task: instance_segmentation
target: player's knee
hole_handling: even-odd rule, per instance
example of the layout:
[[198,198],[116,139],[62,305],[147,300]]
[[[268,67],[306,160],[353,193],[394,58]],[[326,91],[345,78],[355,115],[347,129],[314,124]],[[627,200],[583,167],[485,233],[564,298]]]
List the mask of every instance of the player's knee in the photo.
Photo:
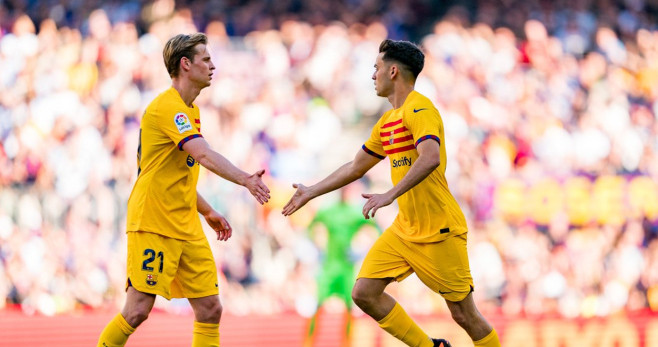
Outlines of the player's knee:
[[453,319],[456,323],[462,327],[468,326],[469,320],[465,312],[456,310],[451,312],[451,315]]
[[218,300],[215,306],[214,304],[210,313],[210,317],[214,323],[215,321],[218,323],[220,321],[223,310],[223,306],[222,305]]
[[200,322],[209,323],[219,323],[222,314],[223,308],[219,300],[215,301],[212,301],[206,305],[204,305],[203,309],[196,312],[196,320]]
[[486,324],[482,317],[477,310],[473,308],[474,309],[461,309],[451,310],[451,315],[454,321],[468,332],[475,328],[479,327],[482,323]]
[[352,293],[352,299],[357,306],[362,309],[369,307],[371,304],[373,299],[369,292],[365,289],[360,286],[357,285],[353,288]]
[[126,321],[131,327],[136,328],[149,317],[150,310],[141,308],[136,308],[124,313],[124,317]]

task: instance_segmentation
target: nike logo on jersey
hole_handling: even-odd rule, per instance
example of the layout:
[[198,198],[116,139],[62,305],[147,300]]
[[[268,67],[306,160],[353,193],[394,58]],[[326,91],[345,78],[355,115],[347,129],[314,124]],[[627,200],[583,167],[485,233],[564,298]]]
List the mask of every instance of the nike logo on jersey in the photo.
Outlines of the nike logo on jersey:
[[425,110],[428,108],[415,109],[414,107],[413,112],[416,113],[420,111]]

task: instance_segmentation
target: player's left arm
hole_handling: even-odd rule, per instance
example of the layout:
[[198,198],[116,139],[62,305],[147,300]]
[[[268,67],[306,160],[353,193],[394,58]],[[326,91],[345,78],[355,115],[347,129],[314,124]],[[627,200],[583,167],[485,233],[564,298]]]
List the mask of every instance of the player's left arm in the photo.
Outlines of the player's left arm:
[[197,192],[197,211],[202,215],[203,215],[209,225],[217,234],[217,240],[224,241],[228,240],[232,235],[232,229],[230,225],[226,219],[218,212],[212,208],[210,204]]
[[417,150],[419,155],[416,161],[401,181],[387,192],[382,194],[361,194],[364,198],[368,199],[363,208],[363,214],[366,219],[374,217],[377,210],[392,203],[395,199],[408,191],[422,181],[434,171],[440,164],[440,143],[431,139],[418,143]]

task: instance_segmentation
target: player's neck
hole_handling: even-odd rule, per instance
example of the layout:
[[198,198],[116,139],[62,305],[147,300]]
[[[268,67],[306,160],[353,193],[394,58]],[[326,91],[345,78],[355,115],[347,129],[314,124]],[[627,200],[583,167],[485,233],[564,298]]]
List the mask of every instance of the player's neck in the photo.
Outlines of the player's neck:
[[406,100],[408,96],[414,89],[414,85],[406,83],[397,83],[392,93],[388,97],[389,102],[390,102],[394,109],[398,109],[403,105]]
[[172,87],[177,90],[182,99],[187,106],[191,108],[193,107],[193,103],[196,98],[200,92],[200,88],[194,86],[189,80],[176,78],[172,80]]

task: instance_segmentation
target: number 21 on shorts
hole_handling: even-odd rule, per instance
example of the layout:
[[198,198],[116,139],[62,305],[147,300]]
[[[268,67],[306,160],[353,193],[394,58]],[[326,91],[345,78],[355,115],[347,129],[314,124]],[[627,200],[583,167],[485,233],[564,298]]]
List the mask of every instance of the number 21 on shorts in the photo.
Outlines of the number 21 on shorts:
[[[142,266],[142,270],[145,271],[154,271],[154,269],[150,264],[155,261],[156,257],[156,252],[152,249],[145,249],[143,254],[147,258],[143,261]],[[164,254],[161,250],[160,252],[157,252],[157,257],[159,260],[158,272],[161,273],[163,272]]]

